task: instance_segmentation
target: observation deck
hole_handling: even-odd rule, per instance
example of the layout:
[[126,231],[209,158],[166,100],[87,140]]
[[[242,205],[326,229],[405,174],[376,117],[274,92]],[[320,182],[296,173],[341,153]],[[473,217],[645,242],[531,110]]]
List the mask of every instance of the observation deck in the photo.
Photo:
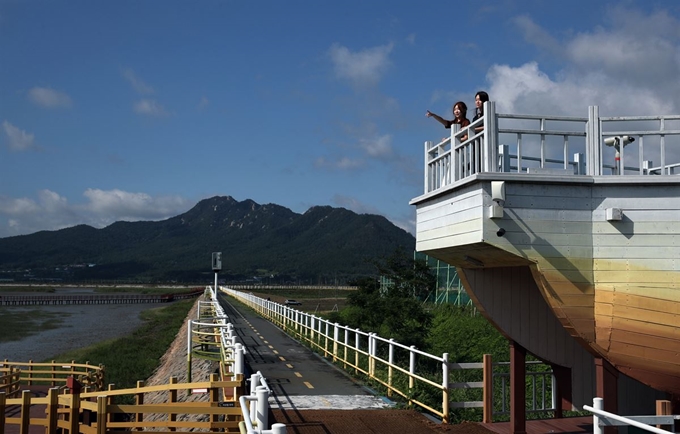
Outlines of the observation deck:
[[497,114],[494,101],[484,104],[485,117],[462,129],[452,126],[451,136],[440,143],[424,143],[424,193],[410,201],[417,209],[416,250],[456,266],[464,285],[478,308],[509,340],[556,367],[564,395],[565,409],[588,403],[604,387],[630,395],[629,400],[665,392],[680,395],[680,200],[680,115],[602,117],[597,106],[588,107],[587,117]]

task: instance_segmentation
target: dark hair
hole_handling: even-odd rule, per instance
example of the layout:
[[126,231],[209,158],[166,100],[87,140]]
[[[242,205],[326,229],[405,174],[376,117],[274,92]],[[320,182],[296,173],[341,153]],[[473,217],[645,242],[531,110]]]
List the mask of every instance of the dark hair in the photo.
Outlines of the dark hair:
[[[475,99],[478,95],[482,103],[490,101],[489,100],[489,96],[487,92],[483,91],[480,91],[475,94]],[[476,108],[476,112],[478,116],[483,116],[483,104],[481,108]]]
[[[467,111],[467,107],[465,103],[461,101],[459,101],[455,103],[452,108],[452,112],[454,112],[457,105],[459,107],[461,111],[461,116],[462,118],[466,118]],[[454,121],[455,119],[455,112],[454,114]]]

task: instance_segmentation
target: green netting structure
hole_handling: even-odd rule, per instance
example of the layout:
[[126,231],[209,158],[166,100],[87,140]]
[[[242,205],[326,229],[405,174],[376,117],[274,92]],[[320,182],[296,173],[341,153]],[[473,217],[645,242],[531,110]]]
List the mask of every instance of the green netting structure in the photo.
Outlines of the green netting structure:
[[414,251],[414,259],[425,261],[430,268],[437,279],[437,285],[428,297],[427,302],[431,302],[435,304],[443,304],[448,303],[463,306],[473,306],[471,299],[467,294],[461,282],[456,269],[454,266],[422,253]]
[[[471,299],[467,294],[459,278],[456,267],[422,253],[414,251],[414,260],[423,260],[430,268],[437,279],[436,287],[431,290],[427,298],[422,302],[427,302],[435,304],[443,304],[448,303],[461,306],[473,306]],[[380,292],[384,294],[392,283],[390,279],[384,276],[380,276]]]

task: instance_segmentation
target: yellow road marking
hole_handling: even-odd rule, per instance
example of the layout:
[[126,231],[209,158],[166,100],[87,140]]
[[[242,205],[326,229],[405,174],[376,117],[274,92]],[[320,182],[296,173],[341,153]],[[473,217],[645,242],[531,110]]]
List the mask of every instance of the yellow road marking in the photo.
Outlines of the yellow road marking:
[[308,382],[304,382],[304,383],[308,388],[313,389],[315,388]]
[[298,372],[295,372],[295,375],[300,378],[302,377],[302,374]]
[[280,360],[285,362],[286,360],[283,356],[279,356],[279,358]]

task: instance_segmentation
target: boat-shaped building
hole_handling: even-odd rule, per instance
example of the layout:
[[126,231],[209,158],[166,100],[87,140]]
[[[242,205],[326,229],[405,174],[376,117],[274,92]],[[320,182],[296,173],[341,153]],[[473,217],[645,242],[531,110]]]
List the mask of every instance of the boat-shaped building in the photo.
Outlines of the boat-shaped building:
[[580,409],[596,396],[604,397],[605,409],[631,414],[654,413],[654,398],[680,396],[680,175],[680,116],[602,117],[597,106],[589,106],[587,117],[497,114],[494,102],[487,102],[484,117],[463,130],[453,129],[450,137],[439,143],[425,142],[424,193],[410,202],[417,210],[416,249],[457,267],[460,277],[479,310],[511,341],[511,360],[522,360],[526,351],[553,366],[558,385],[561,410]]

